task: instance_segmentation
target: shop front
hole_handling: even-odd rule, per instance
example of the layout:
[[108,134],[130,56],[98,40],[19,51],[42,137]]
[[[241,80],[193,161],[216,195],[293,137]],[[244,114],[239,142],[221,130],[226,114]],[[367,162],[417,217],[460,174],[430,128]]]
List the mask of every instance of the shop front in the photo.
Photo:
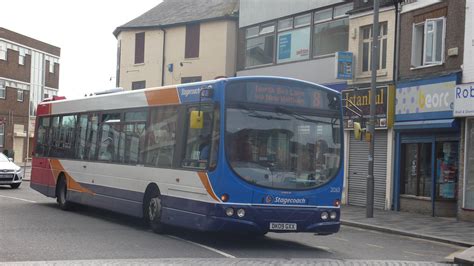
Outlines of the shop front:
[[453,117],[454,91],[458,78],[457,73],[446,76],[430,79],[400,82],[396,90],[395,123],[396,140],[395,157],[394,210],[420,213],[434,216],[455,217],[457,210],[460,145],[460,125]]
[[[357,206],[366,206],[366,192],[368,169],[369,145],[368,139],[356,140],[354,136],[353,127],[355,121],[361,123],[362,128],[366,128],[370,115],[370,88],[359,88],[341,91],[344,103],[345,154],[345,179],[344,202],[346,204]],[[378,209],[388,209],[390,206],[391,176],[392,168],[393,126],[394,86],[379,86],[376,91],[376,131],[374,135],[375,146],[374,167],[374,207]]]
[[461,136],[460,153],[461,157],[459,161],[460,162],[458,198],[458,218],[461,220],[474,221],[474,83],[464,84],[456,86],[454,92],[455,96],[454,105],[454,116],[458,119],[462,125]]

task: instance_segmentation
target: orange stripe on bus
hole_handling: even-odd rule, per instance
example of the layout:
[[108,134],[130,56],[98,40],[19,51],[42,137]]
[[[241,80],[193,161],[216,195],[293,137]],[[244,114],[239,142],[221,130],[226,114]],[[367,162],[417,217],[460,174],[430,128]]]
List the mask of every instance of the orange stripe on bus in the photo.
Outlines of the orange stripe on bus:
[[176,87],[172,87],[172,88],[161,89],[145,91],[145,93],[147,100],[149,106],[159,105],[172,104],[179,104],[179,98]]
[[206,189],[209,195],[215,200],[219,202],[220,202],[219,198],[217,197],[213,191],[208,178],[207,174],[204,172],[198,172],[198,176],[199,176],[201,181]]
[[74,179],[64,168],[58,159],[50,159],[50,163],[52,172],[56,183],[57,183],[57,179],[60,173],[63,172],[66,178],[67,185],[68,189],[90,194],[95,194],[95,193],[88,189],[83,187],[77,182]]

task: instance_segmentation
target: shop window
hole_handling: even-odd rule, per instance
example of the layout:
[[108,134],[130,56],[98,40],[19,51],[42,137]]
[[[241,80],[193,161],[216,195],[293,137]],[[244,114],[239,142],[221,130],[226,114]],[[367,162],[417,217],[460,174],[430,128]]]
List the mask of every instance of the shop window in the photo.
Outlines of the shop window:
[[432,165],[431,163],[432,143],[414,143],[412,144],[404,144],[402,147],[402,158],[404,158],[402,169],[400,194],[424,197],[431,197]]
[[245,66],[248,67],[269,64],[273,63],[274,57],[275,28],[274,23],[264,25],[250,28],[246,30],[246,47]]
[[465,148],[465,164],[463,197],[463,208],[474,210],[474,119],[468,119],[466,122],[466,135],[465,139],[466,143]]
[[310,28],[308,25],[307,27],[299,28],[292,30],[278,33],[277,61],[277,63],[280,63],[296,61],[307,59],[309,58],[310,36]]
[[458,151],[459,142],[436,142],[436,199],[454,200],[457,199],[457,194],[458,160],[459,156]]
[[135,64],[139,64],[144,63],[145,42],[145,32],[135,33],[135,53],[134,62]]
[[429,65],[439,64],[443,63],[444,57],[445,27],[445,18],[427,19],[425,22],[413,25],[412,40],[411,65],[414,67]]
[[[373,38],[372,29],[372,25],[368,25],[360,28],[361,36],[362,36],[361,40],[362,52],[362,71],[366,72],[370,71],[371,58]],[[387,24],[388,23],[384,22],[379,24],[379,37],[377,43],[378,50],[379,56],[378,60],[376,63],[376,69],[378,70],[382,69],[386,69],[387,53]]]

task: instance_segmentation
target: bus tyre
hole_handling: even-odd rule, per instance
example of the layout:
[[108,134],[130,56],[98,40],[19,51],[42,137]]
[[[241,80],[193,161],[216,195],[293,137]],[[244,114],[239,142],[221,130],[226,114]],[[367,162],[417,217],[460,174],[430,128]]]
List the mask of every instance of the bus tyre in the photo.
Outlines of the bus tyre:
[[67,201],[67,184],[65,179],[64,176],[61,176],[58,181],[56,190],[57,202],[61,210],[66,210],[70,209],[70,205],[71,205],[69,201]]
[[13,189],[16,189],[20,187],[21,183],[14,183],[16,184],[12,184],[9,186]]
[[144,217],[146,218],[146,222],[150,225],[150,227],[153,231],[154,232],[160,234],[164,233],[165,229],[165,227],[161,222],[162,206],[161,202],[161,198],[158,192],[154,191],[153,191],[147,198],[146,204],[144,210]]

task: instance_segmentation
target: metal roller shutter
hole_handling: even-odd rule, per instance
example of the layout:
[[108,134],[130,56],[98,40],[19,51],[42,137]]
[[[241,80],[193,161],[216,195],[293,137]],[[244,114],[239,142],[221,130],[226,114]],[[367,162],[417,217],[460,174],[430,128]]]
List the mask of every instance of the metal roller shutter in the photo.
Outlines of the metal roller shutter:
[[[348,179],[348,204],[356,206],[366,206],[366,181],[368,173],[368,154],[369,144],[368,142],[355,140],[353,132],[350,132]],[[374,181],[375,185],[374,198],[374,207],[378,209],[384,209],[385,205],[387,158],[387,131],[376,131],[375,136],[375,148]]]

